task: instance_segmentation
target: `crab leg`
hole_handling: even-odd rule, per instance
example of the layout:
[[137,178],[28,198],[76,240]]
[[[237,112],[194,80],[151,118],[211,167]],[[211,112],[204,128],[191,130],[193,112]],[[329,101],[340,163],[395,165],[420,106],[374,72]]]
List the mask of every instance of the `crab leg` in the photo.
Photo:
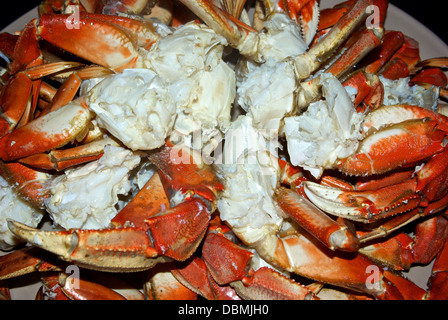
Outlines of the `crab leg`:
[[50,176],[50,175],[41,171],[37,171],[17,162],[12,162],[6,163],[0,160],[0,173],[17,192],[24,199],[38,208],[44,208],[44,202],[45,194],[43,186]]
[[[378,262],[383,265],[387,265],[395,270],[408,270],[414,264],[426,265],[430,263],[442,248],[448,231],[447,226],[448,223],[446,219],[440,216],[435,217],[425,220],[417,225],[414,231],[414,236],[412,237],[404,233],[399,233],[381,242],[374,243],[360,249],[361,253]],[[403,216],[412,215],[419,219],[421,217],[413,211]]]
[[212,277],[203,259],[194,256],[183,263],[176,263],[171,272],[177,280],[199,295],[209,300],[239,300],[241,299],[230,285],[219,285]]
[[338,249],[346,251],[357,251],[359,244],[358,240],[355,235],[350,232],[344,224],[340,224],[329,217],[307,199],[303,187],[303,182],[307,181],[302,172],[299,168],[295,167],[283,160],[279,160],[281,171],[280,179],[281,183],[289,186],[291,188],[279,187],[275,193],[275,200],[280,207],[285,213],[302,227],[315,236],[328,247],[333,250]]
[[[359,254],[351,254],[347,256],[331,252],[307,237],[289,229],[286,235],[280,238],[274,237],[269,248],[264,250],[271,252],[267,255],[275,258],[274,264],[287,270],[317,281],[327,283],[357,291],[366,293],[380,299],[420,299],[424,295],[424,291],[411,282],[403,278],[393,275],[377,266],[370,260]],[[239,261],[236,256],[241,251],[243,261],[252,254],[247,250],[246,254],[241,247],[236,249],[234,244],[221,235],[217,234],[207,236],[203,249],[203,255],[209,269],[213,269],[212,276],[219,284],[229,280],[236,280],[230,283],[243,298],[262,299],[284,298],[289,299],[308,299],[314,297],[313,293],[307,288],[284,277],[272,269],[265,267],[259,269],[255,272],[251,271],[241,278],[238,274],[244,274],[245,264],[240,262],[238,269],[235,265],[230,266],[229,261]],[[222,274],[228,274],[228,269],[235,269],[234,276],[221,278]],[[370,273],[372,269],[379,273],[373,277]]]
[[0,120],[0,137],[9,132],[18,125],[22,125],[28,122],[34,109],[37,104],[37,92],[38,94],[41,80],[31,81],[28,76],[20,71],[26,68],[42,64],[43,59],[42,54],[36,39],[35,19],[26,25],[14,48],[13,57],[13,61],[10,66],[11,74],[15,74],[8,82],[0,97],[0,106],[2,113]]
[[90,118],[90,112],[81,101],[74,101],[65,106],[35,120],[27,124],[0,138],[0,158],[5,161],[10,161],[25,157],[57,148],[77,139],[85,136]]
[[441,69],[437,68],[429,68],[421,71],[416,75],[411,78],[410,83],[411,84],[417,84],[423,86],[433,85],[439,87],[444,88],[447,86],[448,80],[445,74]]
[[365,68],[365,72],[372,74],[376,74],[391,58],[396,51],[400,49],[404,42],[404,36],[402,32],[396,31],[388,31],[384,36],[383,41],[377,52],[373,52],[372,55],[367,57],[367,61],[370,61],[371,59],[375,59],[374,61],[368,64]]
[[54,170],[61,171],[69,167],[99,159],[103,155],[104,147],[107,145],[119,145],[112,139],[108,137],[98,140],[76,147],[68,149],[50,151],[49,153],[41,153],[17,160],[21,163],[35,168],[47,170]]
[[85,12],[81,12],[80,15],[83,17],[95,19],[105,22],[123,29],[128,33],[134,38],[136,39],[136,45],[143,48],[148,49],[160,38],[156,31],[156,26],[147,21],[143,22],[122,16],[102,14],[94,14]]
[[428,203],[439,199],[446,195],[446,192],[448,188],[448,149],[446,149],[440,153],[433,156],[423,167],[417,174],[418,178],[417,191],[421,192],[426,203],[421,204],[424,205],[428,205]]
[[408,36],[404,36],[404,42],[401,48],[397,50],[387,63],[380,69],[378,73],[387,78],[393,80],[409,76],[410,72],[415,68],[420,59],[419,46],[418,42]]
[[208,0],[179,0],[199,17],[210,27],[218,33],[225,37],[231,46],[238,49],[243,54],[251,57],[257,61],[262,61],[262,57],[257,55],[257,31],[233,17],[229,14],[216,6]]
[[2,92],[0,99],[0,104],[2,111],[0,118],[0,137],[5,135],[16,127],[20,127],[30,122],[37,103],[38,94],[40,90],[41,78],[47,75],[67,69],[71,69],[80,65],[79,63],[71,62],[57,62],[59,63],[48,64],[31,67],[16,74],[7,82]]
[[232,284],[240,296],[246,299],[267,300],[275,299],[276,300],[317,300],[317,299],[308,288],[304,287],[290,279],[285,277],[279,273],[267,267],[263,267],[254,272],[249,272],[248,275],[241,280]]
[[[163,214],[147,219],[146,222],[149,226],[150,237],[153,239],[154,246],[158,252],[173,259],[182,261],[191,256],[199,245],[206,231],[210,218],[209,212],[205,203],[198,199],[194,199],[182,203],[170,210],[163,212]],[[173,230],[172,226],[179,225]],[[182,221],[181,225],[178,221]]]
[[46,252],[38,248],[27,248],[13,251],[7,255],[0,257],[0,280],[4,280],[38,271],[60,271],[62,264],[57,262],[53,263],[54,258]]
[[[339,58],[326,69],[325,72],[333,74],[336,78],[342,78],[347,72],[370,52],[380,44],[383,33],[383,29],[379,28],[373,30],[367,29],[360,34],[355,34],[347,43],[348,48],[346,50]],[[320,75],[308,81],[301,83],[302,90],[300,91],[298,100],[299,108],[306,108],[309,104],[317,99],[321,96],[320,83]]]
[[[414,171],[400,171],[376,181],[369,187],[364,183],[357,184],[357,188],[346,188],[342,190],[344,185],[326,182],[320,186],[312,183],[305,183],[305,193],[309,194],[316,204],[330,213],[335,214],[359,211],[356,215],[365,210],[372,216],[366,219],[376,220],[375,213],[379,209],[384,211],[383,216],[389,216],[412,209],[416,204],[420,207],[389,219],[378,227],[368,232],[359,235],[359,240],[362,244],[384,236],[414,221],[445,210],[448,205],[446,169],[446,162],[447,150],[431,158],[417,174],[417,184],[414,189],[412,178]],[[412,199],[412,193],[415,189],[416,193],[410,205],[407,199]],[[407,185],[412,188],[407,188],[399,189]],[[337,187],[332,189],[324,186]],[[362,218],[350,217],[356,220]],[[360,200],[357,205],[355,199]],[[405,207],[399,204],[406,203]]]
[[[36,241],[43,248],[59,255],[68,260],[89,266],[95,269],[114,271],[119,270],[133,271],[149,269],[158,262],[165,261],[164,258],[155,258],[159,254],[150,244],[146,233],[148,228],[143,219],[164,209],[168,203],[159,182],[158,175],[154,175],[141,191],[135,197],[135,203],[131,202],[116,216],[112,222],[118,228],[102,230],[71,230],[59,232],[46,232],[31,228],[11,222],[12,228],[23,235],[23,237],[32,242]],[[135,227],[123,228],[132,221],[135,223]],[[140,206],[146,196],[151,197],[145,202],[146,206]],[[109,261],[108,253],[114,253],[114,258]],[[145,213],[144,218],[139,215]],[[158,189],[163,194],[158,193]],[[140,219],[135,219],[136,215]]]
[[355,88],[357,92],[354,103],[354,107],[356,107],[358,112],[362,112],[365,111],[363,105],[361,105],[362,102],[372,110],[379,109],[382,105],[384,97],[384,88],[378,76],[372,74],[366,73],[361,70],[351,75],[348,79],[343,82],[343,87],[349,86]]
[[14,59],[10,68],[12,74],[16,73],[24,69],[42,64],[42,53],[40,49],[37,41],[36,32],[36,26],[37,20],[33,18],[25,27],[14,48],[13,59]]
[[[193,256],[185,262],[175,262],[170,269],[173,276],[180,282],[194,292],[209,300],[239,300],[240,298],[232,287],[226,284],[222,285],[218,284],[211,275],[204,260],[196,256]],[[219,234],[230,232],[230,228],[222,224],[222,223],[218,216],[215,216],[209,225],[208,232],[218,232]]]
[[[416,298],[420,299],[424,292],[411,282],[403,278],[389,279],[390,275],[388,272],[375,265],[372,261],[359,254],[347,256],[329,253],[326,249],[316,244],[310,239],[302,235],[292,234],[283,239],[275,249],[285,251],[285,255],[297,256],[301,255],[307,258],[294,261],[294,265],[289,266],[296,273],[318,281],[332,284],[368,294],[380,299],[403,298],[404,291],[402,290],[412,288],[416,290],[411,293],[414,299]],[[372,278],[370,273],[372,269],[376,270],[380,273]]]
[[145,220],[169,208],[169,201],[166,195],[160,179],[159,173],[156,172],[145,185],[129,203],[112,219],[111,223],[117,228],[119,228],[131,223],[137,227],[144,228],[148,228]]
[[59,88],[55,94],[48,109],[49,112],[53,111],[60,108],[69,103],[73,100],[83,80],[94,78],[102,77],[114,73],[110,70],[102,67],[96,66],[88,67],[82,70],[77,71],[72,73],[64,82]]
[[309,232],[314,235],[328,247],[333,250],[338,249],[345,251],[357,251],[359,247],[359,242],[355,235],[350,232],[345,225],[340,224],[335,221],[322,212],[309,201],[305,198],[301,196],[296,192],[283,187],[277,190],[277,201],[281,208],[293,219],[297,222]]
[[39,98],[40,98],[46,102],[51,102],[55,95],[57,91],[57,89],[51,85],[45,82],[42,82],[41,85],[39,93]]
[[370,52],[380,44],[383,34],[383,29],[367,29],[364,31],[353,40],[354,42],[341,57],[326,70],[326,72],[332,73],[335,77],[340,78],[349,67],[354,65],[362,59]]
[[419,223],[415,228],[413,238],[404,233],[400,233],[380,243],[375,243],[361,249],[360,252],[379,262],[396,270],[408,270],[413,264],[425,265],[429,264],[440,252],[444,245],[448,230],[448,222],[443,216],[436,216]]
[[70,299],[75,300],[125,300],[125,297],[114,291],[108,288],[96,283],[83,279],[74,279],[70,277],[64,273],[59,273],[58,278],[58,283],[61,287],[61,289]]
[[[396,216],[384,223],[380,226],[372,230],[365,234],[361,232],[358,236],[361,243],[366,243],[372,240],[386,236],[406,225],[415,221],[422,217],[420,213],[420,207],[410,211]],[[362,251],[362,249],[359,250]]]
[[[150,245],[147,233],[148,227],[144,221],[148,217],[168,208],[168,203],[159,179],[158,174],[155,174],[134,198],[112,221],[117,228],[101,230],[71,230],[59,232],[45,232],[22,226],[15,227],[15,223],[11,222],[13,228],[19,230],[27,240],[36,241],[43,248],[59,255],[66,259],[91,268],[112,271],[135,271],[148,269],[157,263],[165,261],[164,257],[156,258],[159,253]],[[114,258],[110,260],[107,253],[114,253]],[[132,222],[135,226],[124,228]]]
[[[172,209],[150,218],[146,222],[149,227],[150,234],[156,248],[165,255],[180,261],[186,260],[196,250],[205,234],[210,220],[210,213],[215,210],[217,194],[224,188],[212,168],[203,163],[199,155],[181,147],[173,146],[169,144],[157,152],[150,155],[150,159],[158,168],[167,195],[171,195]],[[175,199],[180,196],[185,197],[182,203],[176,204]],[[172,225],[176,225],[176,221],[183,221],[175,231]]]
[[41,277],[42,285],[36,295],[35,300],[45,300],[48,293],[50,293],[52,300],[59,301],[71,300],[65,294],[62,289],[58,281],[59,277],[57,273],[49,273]]
[[367,17],[366,9],[372,2],[367,0],[362,0],[355,3],[353,7],[339,20],[320,42],[311,48],[310,50],[303,54],[298,56],[294,59],[296,76],[299,81],[307,78],[321,66],[322,62],[326,60],[352,33],[355,28]]
[[409,80],[410,84],[416,84],[425,88],[426,89],[433,89],[433,85],[439,88],[439,96],[444,98],[448,97],[448,91],[446,88],[448,81],[447,77],[441,68],[446,68],[448,64],[448,58],[443,57],[439,58],[430,59],[417,63],[413,70],[414,71],[417,69],[429,67],[420,71]]
[[0,136],[3,136],[13,130],[17,125],[26,112],[26,110],[30,110],[31,106],[32,88],[32,82],[24,73],[18,73],[16,76],[10,79],[2,93],[0,102],[2,111],[0,122]]

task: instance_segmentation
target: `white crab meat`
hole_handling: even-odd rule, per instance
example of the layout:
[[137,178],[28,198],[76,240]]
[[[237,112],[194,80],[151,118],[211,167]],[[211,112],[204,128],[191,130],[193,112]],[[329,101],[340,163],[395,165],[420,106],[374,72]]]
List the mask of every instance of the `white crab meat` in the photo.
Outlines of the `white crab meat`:
[[278,160],[271,155],[272,147],[260,132],[252,126],[252,118],[245,116],[240,116],[232,125],[226,133],[223,151],[225,157],[221,169],[224,180],[225,189],[218,202],[221,219],[229,224],[236,235],[248,245],[252,245],[262,240],[268,235],[276,234],[281,227],[282,219],[276,206],[273,202],[272,198],[278,182]]
[[45,200],[45,205],[54,223],[66,229],[74,228],[93,229],[99,229],[108,227],[112,218],[117,214],[116,204],[119,200],[118,195],[126,195],[131,189],[131,184],[128,177],[131,170],[135,168],[140,162],[140,157],[128,150],[117,146],[107,145],[104,150],[104,155],[98,160],[77,168],[68,170],[62,175],[54,179],[49,186],[50,197]]
[[0,176],[0,213],[1,211],[0,220],[0,250],[9,250],[23,242],[12,233],[7,226],[7,222],[9,219],[23,223],[31,227],[37,227],[44,215],[45,211],[34,207],[19,196],[2,176]]
[[293,57],[308,51],[308,46],[302,38],[300,29],[296,22],[289,18],[286,14],[277,13],[270,16],[264,23],[264,32],[259,35],[260,41],[259,48],[265,60],[272,59],[279,61],[283,60],[289,57]]
[[296,88],[296,83],[293,64],[286,62],[276,62],[270,59],[268,62],[261,65],[248,74],[247,78],[238,86],[238,103],[253,119],[255,127],[275,130],[279,131],[280,123],[284,116],[292,112],[294,104],[294,91]]
[[349,94],[339,81],[331,74],[324,73],[320,77],[324,99],[311,104],[305,112],[299,116],[289,117],[285,118],[285,125],[283,129],[288,145],[288,152],[290,156],[290,160],[293,165],[300,166],[309,171],[314,177],[319,178],[324,169],[332,168],[337,160],[348,156],[355,152],[362,137],[360,130],[364,115],[356,112]]
[[202,130],[207,137],[211,131],[224,130],[230,125],[231,107],[236,95],[234,71],[222,60],[223,48],[227,43],[225,39],[206,26],[191,22],[160,39],[146,52],[142,53],[144,68],[128,69],[119,74],[108,77],[91,88],[94,82],[90,81],[82,86],[87,95],[89,107],[96,113],[99,125],[105,128],[132,150],[149,150],[162,146],[175,129],[177,135],[187,136],[195,131]]
[[437,111],[439,93],[439,89],[435,87],[428,89],[415,85],[411,87],[409,83],[410,78],[401,78],[397,80],[391,80],[379,75],[379,78],[384,88],[384,94],[383,105],[391,105],[406,104],[419,106],[431,110]]
[[92,88],[87,95],[89,107],[96,113],[99,125],[105,128],[128,147],[134,150],[148,150],[162,146],[174,123],[176,111],[176,107],[172,98],[168,91],[164,82],[154,71],[147,69],[126,69],[122,73],[108,77]]
[[293,64],[290,58],[305,52],[308,48],[301,36],[297,24],[283,14],[275,14],[266,21],[264,32],[260,32],[258,47],[265,60],[264,64],[258,64],[250,60],[241,60],[238,65],[238,104],[254,119],[254,126],[258,128],[270,129],[278,131],[283,117],[293,111],[294,105],[294,93],[297,87]]
[[132,201],[132,200],[137,194],[145,185],[147,183],[157,170],[156,166],[147,159],[143,158],[139,166],[131,173],[129,177],[131,185],[131,189],[126,196],[121,196],[118,203],[117,208],[120,212],[126,205]]
[[234,71],[222,60],[223,50],[227,43],[225,39],[206,26],[191,22],[177,29],[172,34],[162,38],[152,46],[145,59],[145,66],[153,70],[167,83],[167,87],[175,103],[177,110],[177,117],[174,128],[178,133],[187,135],[197,130],[224,130],[230,125],[231,107],[236,95]]

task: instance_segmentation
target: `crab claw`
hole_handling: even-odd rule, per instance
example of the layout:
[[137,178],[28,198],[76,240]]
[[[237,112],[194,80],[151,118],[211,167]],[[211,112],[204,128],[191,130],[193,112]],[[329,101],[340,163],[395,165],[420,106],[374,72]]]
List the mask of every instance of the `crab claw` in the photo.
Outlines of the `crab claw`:
[[50,175],[41,171],[38,171],[16,162],[10,162],[6,163],[0,160],[0,175],[5,179],[22,198],[28,201],[37,208],[43,208],[46,195],[45,191],[43,187],[50,177]]
[[258,47],[257,42],[257,32],[256,30],[233,17],[227,12],[221,9],[208,0],[180,0],[183,4],[200,18],[210,27],[216,32],[226,38],[230,46],[238,49],[241,54],[249,56],[255,60],[260,62],[264,60],[257,52]]
[[[93,230],[73,229],[57,232],[41,231],[13,221],[8,222],[8,226],[12,232],[20,238],[55,254],[64,260],[74,262],[87,268],[106,271],[116,271],[127,272],[151,269],[156,263],[168,261],[170,257],[177,260],[184,260],[191,256],[200,243],[205,233],[210,219],[210,215],[207,205],[200,199],[194,198],[183,202],[171,209],[165,210],[155,215],[152,211],[159,209],[158,201],[149,201],[155,206],[146,211],[147,219],[142,223],[137,219],[135,225],[126,228],[126,223],[122,224],[118,222],[131,218],[131,224],[136,210],[132,202],[125,208],[128,214],[116,221],[121,226],[109,229]],[[137,197],[137,202],[141,204],[140,197],[148,190],[144,187]],[[155,183],[147,183],[148,188]]]
[[[79,19],[74,24],[69,15],[65,15],[43,14],[39,20],[39,34],[41,38],[66,50],[94,63],[105,66],[118,71],[131,67],[135,67],[139,62],[139,55],[131,39],[123,29],[106,22],[84,15],[80,15]],[[72,40],[77,38],[77,42]]]
[[174,208],[163,212],[159,215],[150,218],[146,221],[149,226],[149,233],[158,252],[164,255],[180,261],[185,260],[191,256],[199,245],[205,234],[210,220],[210,213],[205,203],[199,199],[194,199],[189,201],[183,202]]
[[393,105],[389,106],[383,106],[375,110],[368,113],[365,118],[363,125],[363,132],[367,134],[370,132],[379,130],[384,127],[391,124],[398,124],[398,123],[410,120],[415,120],[428,118],[437,122],[437,128],[442,130],[448,133],[448,117],[444,116],[444,115],[425,108],[413,105]]
[[250,267],[250,262],[253,255],[251,252],[235,244],[226,238],[221,234],[210,233],[204,242],[203,251],[204,260],[210,273],[215,281],[222,285],[230,282],[231,285],[240,296],[246,299],[282,299],[280,300],[291,299],[299,300],[315,298],[313,293],[307,288],[272,269],[267,267],[262,267],[255,271],[252,269],[247,272]]
[[38,118],[24,126],[19,128],[4,136],[0,140],[0,158],[4,161],[11,161],[60,147],[80,137],[84,137],[88,130],[88,125],[91,116],[89,111],[83,104],[78,101],[73,101],[63,107]]
[[295,57],[295,70],[297,78],[300,80],[306,79],[315,71],[320,67],[322,61],[328,57],[330,52],[333,52],[338,47],[351,35],[353,31],[360,23],[366,19],[367,15],[367,7],[372,4],[371,1],[366,0],[362,0],[356,2],[341,18],[321,41],[304,54]]
[[17,236],[28,242],[57,255],[63,260],[73,262],[81,266],[92,269],[98,270],[115,272],[120,271],[139,271],[149,269],[157,263],[166,261],[166,257],[159,257],[157,251],[151,245],[146,233],[143,229],[131,228],[108,229],[98,230],[87,230],[73,229],[59,232],[45,231],[29,227],[24,224],[9,220],[8,225],[9,229]]
[[319,21],[319,2],[315,0],[311,0],[305,5],[301,11],[301,17],[300,21],[304,39],[307,44],[310,45],[316,33],[318,27]]
[[[211,167],[203,164],[193,151],[184,150],[183,159],[186,163],[175,163],[180,151],[178,147],[170,145],[162,148],[150,155],[151,160],[160,170],[146,185],[112,222],[116,228],[95,230],[73,229],[57,232],[41,231],[13,221],[8,222],[9,229],[20,238],[55,254],[65,260],[74,262],[87,268],[105,271],[117,271],[126,272],[146,270],[160,262],[165,262],[171,259],[182,261],[190,257],[202,241],[210,220],[210,215],[216,206],[216,197],[223,188]],[[163,190],[172,198],[171,208],[166,210],[168,203]],[[162,186],[158,174],[166,185]],[[143,219],[140,215],[147,215]]]
[[400,167],[413,165],[434,155],[444,150],[443,141],[447,132],[440,128],[437,121],[426,118],[406,121],[386,127],[369,135],[361,142],[357,151],[352,155],[337,162],[336,167],[345,174],[361,176],[362,175],[381,174]]
[[160,176],[166,193],[170,198],[171,209],[150,218],[146,222],[149,226],[149,232],[155,246],[161,254],[168,256],[176,260],[182,261],[190,257],[199,245],[205,234],[210,220],[210,214],[216,209],[216,199],[223,186],[211,167],[202,162],[201,156],[195,151],[168,143],[156,152],[150,155],[150,160],[158,167]]
[[202,161],[202,156],[193,150],[177,145],[172,145],[168,142],[167,144],[149,156],[150,161],[157,166],[166,193],[170,198],[171,205],[174,206],[180,201],[193,197],[199,197],[205,200],[212,212],[216,206],[216,199],[219,194],[224,188],[221,182],[213,168]]
[[318,207],[324,211],[334,215],[356,221],[365,222],[371,222],[386,217],[408,211],[415,208],[419,205],[421,199],[416,193],[416,188],[417,184],[415,179],[410,179],[403,182],[374,191],[345,191],[340,189],[328,187],[309,181],[304,182],[304,190],[309,199]]

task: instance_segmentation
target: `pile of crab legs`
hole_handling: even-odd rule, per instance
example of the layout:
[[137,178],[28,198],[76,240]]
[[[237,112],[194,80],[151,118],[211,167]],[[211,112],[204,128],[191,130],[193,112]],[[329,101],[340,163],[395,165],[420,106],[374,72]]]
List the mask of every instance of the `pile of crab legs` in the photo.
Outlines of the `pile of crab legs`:
[[[447,205],[447,152],[444,147],[447,121],[445,115],[413,106],[381,107],[381,86],[376,78],[380,74],[391,79],[412,76],[411,82],[446,87],[446,78],[440,69],[444,61],[420,61],[417,43],[399,32],[376,33],[367,29],[353,36],[356,27],[365,19],[367,5],[388,6],[386,1],[349,1],[332,9],[321,12],[318,33],[327,33],[326,37],[316,41],[308,52],[296,58],[296,76],[305,80],[320,67],[321,62],[342,45],[348,47],[344,54],[326,70],[359,90],[354,105],[361,110],[369,107],[372,127],[392,112],[396,123],[366,136],[358,153],[338,162],[335,169],[347,175],[362,176],[354,185],[326,173],[318,183],[311,182],[300,169],[280,160],[281,184],[275,194],[275,200],[291,221],[291,228],[273,236],[276,241],[266,259],[280,269],[348,291],[351,298],[405,299],[444,299],[447,295],[444,283],[448,268],[447,223],[444,211]],[[314,299],[321,288],[320,284],[302,285],[269,267],[250,270],[250,261],[255,254],[231,236],[232,229],[220,221],[215,202],[225,188],[214,167],[197,161],[198,157],[191,155],[191,164],[173,164],[169,154],[178,147],[168,141],[164,147],[148,152],[148,158],[159,170],[138,194],[112,221],[113,227],[103,230],[74,229],[55,232],[39,230],[11,220],[8,225],[13,233],[34,246],[20,249],[0,258],[0,280],[38,271],[43,272],[43,284],[53,290],[53,298],[124,298],[112,290],[81,279],[80,286],[73,286],[64,272],[65,261],[89,269],[111,272],[133,272],[151,270],[154,275],[148,283],[147,295],[157,298],[195,298],[198,294],[208,299]],[[56,150],[83,135],[83,144],[93,140],[85,133],[89,120],[88,105],[71,106],[66,120],[61,111],[74,97],[83,78],[103,76],[135,66],[137,56],[122,49],[122,59],[84,56],[90,43],[75,46],[67,41],[66,15],[46,13],[28,24],[19,37],[2,35],[8,45],[1,51],[12,58],[8,78],[2,89],[1,146],[1,175],[17,188],[19,195],[41,208],[45,195],[42,184],[45,174],[37,169],[60,170],[102,157],[98,147]],[[209,26],[226,38],[231,46],[239,49],[246,36],[257,32],[215,5],[205,1],[183,0],[184,4]],[[71,72],[62,86],[47,103],[38,99],[46,87],[42,79],[48,75],[78,68],[79,64],[67,62],[44,64],[38,39],[43,39],[99,65]],[[100,27],[119,34],[117,25],[142,28],[138,21],[116,16],[82,13],[79,20],[90,22],[90,30],[84,29],[86,43]],[[392,270],[404,270],[415,264],[426,264],[435,259],[428,293]],[[281,3],[280,9],[297,18],[303,9],[302,21],[314,6],[314,1]],[[377,152],[387,131],[389,140],[410,143],[405,152],[397,148]],[[55,120],[67,125],[44,140],[45,125]],[[159,208],[171,206],[167,195],[183,194],[183,201],[162,212]],[[376,266],[380,273],[373,286],[369,286],[368,266]],[[365,67],[347,76],[347,71],[366,57],[371,60]],[[418,219],[413,238],[399,229]],[[306,255],[306,261],[291,265],[290,254]],[[58,1],[46,1],[41,10],[54,10]],[[99,5],[81,1],[84,8],[94,12]],[[318,90],[306,94],[307,103],[317,98]],[[157,268],[168,270],[171,276],[158,276]],[[415,174],[415,164],[425,166]],[[8,291],[6,286],[0,291],[7,297]],[[29,148],[32,139],[40,143]],[[330,218],[324,211],[339,218]],[[115,44],[123,47],[122,39]]]

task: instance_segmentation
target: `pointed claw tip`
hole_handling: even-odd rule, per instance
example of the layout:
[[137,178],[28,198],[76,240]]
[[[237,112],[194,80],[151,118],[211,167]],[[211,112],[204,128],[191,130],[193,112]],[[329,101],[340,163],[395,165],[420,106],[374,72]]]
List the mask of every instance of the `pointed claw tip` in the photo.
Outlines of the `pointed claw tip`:
[[21,239],[29,243],[37,246],[58,255],[63,259],[69,259],[71,254],[78,244],[78,236],[73,232],[68,231],[66,232],[54,232],[44,231],[30,227],[25,224],[12,220],[6,221],[11,232]]
[[347,228],[343,228],[334,232],[330,235],[329,241],[332,246],[340,250],[350,252],[357,252],[360,246],[360,242],[358,238],[350,232]]
[[8,227],[11,232],[18,237],[31,243],[30,239],[32,238],[31,235],[34,237],[34,236],[38,230],[28,226],[22,223],[9,219],[8,218],[7,223]]

